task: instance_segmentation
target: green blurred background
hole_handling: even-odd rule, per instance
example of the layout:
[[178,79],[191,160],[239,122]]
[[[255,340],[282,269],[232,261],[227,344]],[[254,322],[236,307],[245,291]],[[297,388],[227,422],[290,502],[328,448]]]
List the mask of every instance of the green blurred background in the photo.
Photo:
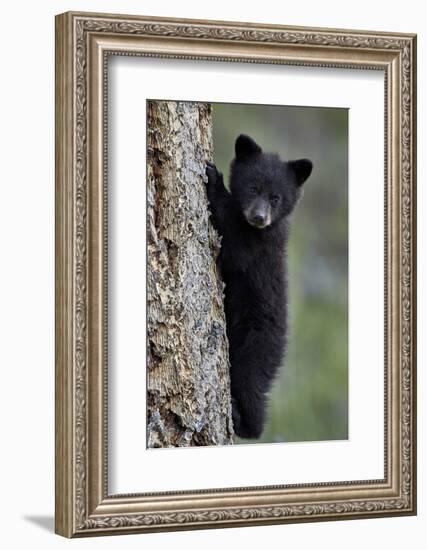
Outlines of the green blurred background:
[[[289,324],[287,357],[270,396],[268,422],[260,442],[337,440],[348,438],[348,111],[344,109],[306,107],[224,104],[213,104],[214,160],[228,185],[229,164],[234,156],[234,141],[241,132],[252,136],[266,152],[277,152],[284,160],[310,158],[314,166],[312,175],[304,185],[304,194],[292,216],[291,233],[288,252],[288,306]],[[237,443],[255,443],[239,439]]]

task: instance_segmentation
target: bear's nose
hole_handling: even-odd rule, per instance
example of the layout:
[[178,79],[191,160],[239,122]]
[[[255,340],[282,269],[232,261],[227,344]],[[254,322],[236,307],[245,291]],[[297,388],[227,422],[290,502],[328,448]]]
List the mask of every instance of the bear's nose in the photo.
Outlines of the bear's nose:
[[253,216],[252,220],[255,225],[260,225],[260,226],[265,224],[265,216],[264,216],[260,214],[257,214]]

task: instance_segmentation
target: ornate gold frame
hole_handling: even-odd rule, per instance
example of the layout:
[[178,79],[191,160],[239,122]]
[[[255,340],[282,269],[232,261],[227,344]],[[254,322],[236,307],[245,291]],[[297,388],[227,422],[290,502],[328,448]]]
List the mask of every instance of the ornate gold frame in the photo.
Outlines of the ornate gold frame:
[[[56,421],[56,533],[69,537],[139,532],[416,514],[416,371],[416,262],[415,128],[416,110],[416,35],[289,27],[228,22],[186,20],[67,12],[56,17]],[[104,198],[106,139],[106,57],[111,54],[235,61],[331,67],[362,68],[385,71],[386,258],[385,275],[386,284],[385,439],[385,478],[381,480],[222,490],[108,496],[106,474],[106,358],[104,265],[106,260]]]

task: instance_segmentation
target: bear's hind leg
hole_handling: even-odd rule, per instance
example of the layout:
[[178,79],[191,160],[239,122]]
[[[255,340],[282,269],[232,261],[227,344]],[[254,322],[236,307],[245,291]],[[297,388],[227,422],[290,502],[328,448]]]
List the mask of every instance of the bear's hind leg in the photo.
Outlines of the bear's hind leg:
[[265,425],[268,394],[271,389],[276,373],[283,359],[284,338],[271,330],[248,330],[246,323],[240,327],[234,325],[233,330],[228,331],[230,345],[231,381],[231,392],[233,404],[233,419],[236,434],[245,438],[260,438]]
[[255,439],[260,437],[264,428],[266,401],[265,395],[256,391],[250,391],[247,387],[244,392],[232,391],[232,403],[233,425],[236,435],[243,438]]

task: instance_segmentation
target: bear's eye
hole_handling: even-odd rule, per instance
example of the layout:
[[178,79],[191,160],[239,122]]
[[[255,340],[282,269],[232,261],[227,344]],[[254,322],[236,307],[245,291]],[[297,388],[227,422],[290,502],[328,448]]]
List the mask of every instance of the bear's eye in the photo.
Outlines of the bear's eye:
[[251,194],[255,195],[258,194],[258,188],[254,186],[251,186],[249,190]]
[[270,201],[272,205],[277,205],[279,201],[280,197],[276,195],[275,195],[271,197],[270,196]]

